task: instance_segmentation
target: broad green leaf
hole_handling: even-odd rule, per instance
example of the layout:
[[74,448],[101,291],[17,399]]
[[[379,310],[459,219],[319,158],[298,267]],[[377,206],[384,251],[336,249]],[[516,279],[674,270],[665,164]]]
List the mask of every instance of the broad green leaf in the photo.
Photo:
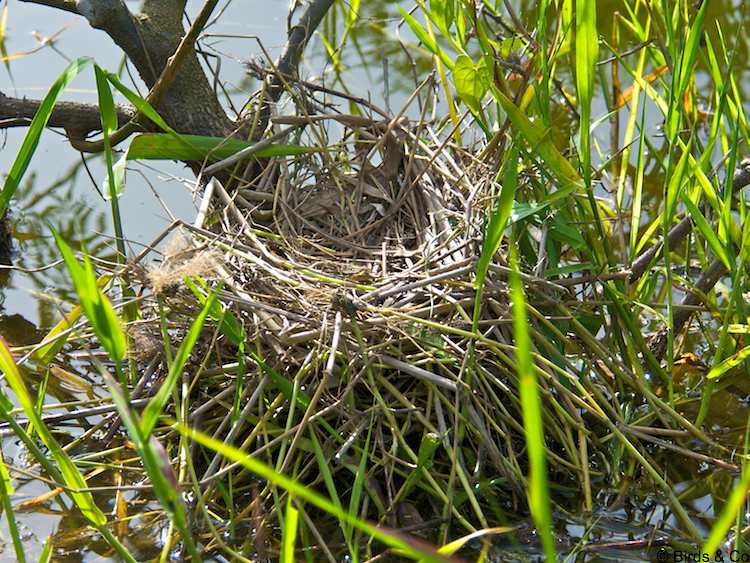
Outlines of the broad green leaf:
[[[206,158],[217,160],[226,158],[256,144],[239,140],[204,136],[191,135],[149,133],[136,136],[133,140],[127,152],[127,160],[202,160]],[[254,157],[261,158],[281,156],[294,156],[318,151],[320,149],[295,145],[276,144],[265,147],[253,153]]]
[[481,109],[481,104],[482,100],[488,91],[492,80],[492,73],[486,62],[486,58],[482,58],[475,64],[469,56],[461,54],[457,59],[452,71],[454,84],[458,95],[474,113],[479,113]]
[[121,323],[112,305],[100,289],[98,285],[97,278],[90,260],[85,254],[83,267],[78,261],[69,246],[60,236],[55,229],[51,228],[53,235],[70,274],[81,305],[101,344],[113,361],[119,363],[125,358],[126,350],[126,341]]
[[560,184],[557,190],[549,196],[555,198],[562,197],[574,191],[582,186],[582,180],[579,174],[566,158],[559,152],[546,132],[531,121],[510,99],[497,89],[493,87],[493,93],[496,99],[508,116],[515,129],[523,136],[532,150],[538,154],[545,163],[552,174]]
[[28,167],[37,147],[42,133],[52,113],[59,96],[72,80],[92,61],[88,58],[80,58],[73,61],[56,80],[42,101],[38,110],[27,129],[26,135],[8,174],[3,188],[0,192],[0,218],[4,214]]

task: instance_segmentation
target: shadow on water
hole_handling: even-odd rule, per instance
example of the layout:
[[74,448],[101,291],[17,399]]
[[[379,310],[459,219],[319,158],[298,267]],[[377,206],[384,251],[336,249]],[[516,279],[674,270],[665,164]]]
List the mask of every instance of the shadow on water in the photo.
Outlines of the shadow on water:
[[[46,227],[49,223],[61,229],[64,238],[103,260],[113,257],[106,206],[90,204],[99,197],[83,165],[72,152],[61,153],[52,148],[40,158],[54,159],[56,173],[51,176],[38,159],[14,201],[13,234],[15,241],[14,261],[25,273],[0,271],[0,334],[14,346],[32,346],[58,321],[70,301],[70,283],[60,267],[50,267],[60,258]],[[675,523],[661,494],[626,479],[616,485],[596,480],[601,461],[592,461],[591,473],[597,495],[595,506],[607,507],[592,514],[580,514],[580,499],[572,495],[566,500],[565,478],[553,479],[562,510],[554,514],[557,547],[577,561],[638,561],[656,559],[669,540],[653,530]],[[405,50],[394,38],[397,11],[395,2],[363,2],[367,7],[361,24],[353,35],[354,46],[340,79],[328,73],[331,85],[382,100],[384,85],[384,59],[388,59],[389,87],[392,98],[386,101],[394,112],[414,88],[416,77],[423,77],[430,68],[430,59],[418,50]],[[48,489],[36,482],[20,478],[16,493],[22,502],[33,502],[18,514],[30,553],[38,552],[47,534],[53,534],[57,561],[105,561],[110,550],[79,516],[61,507],[56,500],[34,500]],[[679,483],[678,496],[706,532],[713,518],[725,504],[736,478],[735,468],[718,468],[709,461],[678,457],[653,441],[649,453],[670,475],[670,481]],[[90,486],[102,488],[95,499],[108,514],[117,509],[110,487],[130,485],[125,495],[130,519],[117,525],[128,546],[140,560],[158,558],[166,533],[165,523],[150,512],[155,506],[148,492],[139,489],[142,476],[105,471],[89,479]],[[709,410],[708,424],[719,431],[721,444],[734,449],[741,442],[750,398],[750,387],[741,379],[728,380]],[[45,380],[48,402],[91,401],[103,390],[88,361],[72,359],[76,373],[29,374],[29,381],[37,388]],[[749,10],[740,2],[711,1],[708,21],[719,20],[727,37],[736,37],[737,60],[749,61],[748,39],[740,32],[750,24]],[[511,538],[498,540],[490,555],[490,561],[527,561],[541,555],[533,525],[520,525]],[[619,1],[598,1],[600,36],[610,42]],[[654,163],[646,169],[647,204],[657,206],[661,188],[660,172]],[[69,443],[103,418],[94,416],[82,422],[60,426],[61,441]],[[7,438],[3,446],[7,462],[22,468],[27,465],[27,455],[20,443]],[[700,403],[700,374],[697,379],[684,382],[696,391],[675,408],[693,418]],[[238,66],[236,74],[228,78],[237,96],[254,88],[253,80]],[[477,483],[477,496],[489,498],[502,491],[502,482],[488,481]],[[69,18],[48,10],[48,25],[57,28],[69,23]],[[308,69],[323,68],[324,54],[319,44]],[[534,21],[532,3],[517,3],[526,21]],[[739,70],[738,86],[747,93],[749,66]],[[278,3],[273,21],[279,26],[285,15],[286,3]],[[567,115],[560,115],[562,127],[574,127],[574,121]],[[101,163],[90,159],[94,175],[101,177]],[[12,17],[19,17],[25,5],[14,2]],[[0,228],[0,263],[3,245],[9,231]],[[122,456],[133,455],[126,445],[113,442],[111,446],[122,448]],[[143,201],[138,200],[129,211],[137,216]],[[612,464],[623,453],[612,445]],[[517,513],[517,507],[498,507],[504,513]],[[6,156],[17,143],[17,135],[5,150]],[[277,34],[273,46],[281,45],[283,37]],[[608,135],[598,133],[605,147]],[[0,555],[11,553],[9,544]],[[410,37],[402,27],[401,37]]]

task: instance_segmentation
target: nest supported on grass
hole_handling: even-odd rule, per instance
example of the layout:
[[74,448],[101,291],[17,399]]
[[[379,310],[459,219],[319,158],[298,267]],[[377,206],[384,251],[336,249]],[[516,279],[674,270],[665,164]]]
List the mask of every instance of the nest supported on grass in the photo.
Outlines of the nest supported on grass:
[[[342,115],[325,108],[303,117],[278,116],[272,120],[318,149],[292,158],[264,160],[262,172],[229,193],[215,178],[205,184],[200,212],[193,224],[175,223],[154,244],[180,231],[159,265],[148,270],[144,254],[130,269],[142,276],[141,320],[130,328],[133,356],[145,369],[131,396],[138,407],[167,374],[157,302],[165,307],[174,349],[195,317],[203,278],[221,282],[222,323],[210,322],[185,374],[180,408],[189,425],[262,461],[348,506],[359,474],[364,488],[357,515],[438,541],[489,526],[526,521],[528,469],[509,292],[505,244],[493,258],[483,288],[477,333],[472,331],[478,262],[484,227],[499,192],[495,159],[434,133],[428,121],[376,115],[372,104],[350,98],[360,115]],[[555,506],[576,513],[591,510],[618,482],[624,485],[609,500],[612,507],[628,502],[635,477],[644,476],[671,507],[681,534],[697,538],[697,529],[650,450],[653,444],[696,465],[736,473],[727,447],[691,424],[681,408],[663,400],[665,385],[647,385],[642,368],[661,370],[643,338],[633,344],[639,355],[626,361],[616,356],[610,331],[597,287],[607,280],[628,280],[632,271],[551,280],[522,273],[536,374],[542,401],[546,453]],[[178,435],[163,427],[157,433],[177,465],[193,464],[191,484],[204,498],[195,509],[220,527],[253,528],[256,533],[238,536],[245,547],[270,556],[278,547],[270,535],[279,501],[268,486],[214,452],[194,445],[190,459],[178,458]],[[329,555],[346,546],[340,529],[309,507],[302,512],[316,548]],[[202,528],[201,541],[210,548],[221,548],[226,539]],[[533,190],[538,176],[522,170],[517,191]],[[223,485],[231,474],[233,495],[229,503]]]

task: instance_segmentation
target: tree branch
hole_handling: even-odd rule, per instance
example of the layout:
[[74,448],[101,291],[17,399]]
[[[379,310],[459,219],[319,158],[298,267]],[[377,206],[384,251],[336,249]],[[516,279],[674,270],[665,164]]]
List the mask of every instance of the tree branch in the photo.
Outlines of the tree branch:
[[[81,139],[92,132],[101,130],[101,120],[98,105],[74,102],[58,102],[55,107],[48,122],[49,127],[64,128],[71,138]],[[27,126],[38,110],[42,101],[30,99],[10,97],[0,92],[0,128],[4,128],[16,126]],[[118,123],[122,124],[126,123],[136,115],[134,109],[128,106],[118,105],[117,110]]]
[[284,87],[284,76],[297,74],[299,64],[304,50],[315,31],[336,0],[312,0],[307,9],[298,22],[289,32],[288,39],[283,51],[275,65],[277,71],[274,75],[269,90],[270,99],[277,101],[281,97]]
[[74,0],[21,0],[19,1],[30,3],[37,4],[54,8],[73,13],[78,15],[77,2]]

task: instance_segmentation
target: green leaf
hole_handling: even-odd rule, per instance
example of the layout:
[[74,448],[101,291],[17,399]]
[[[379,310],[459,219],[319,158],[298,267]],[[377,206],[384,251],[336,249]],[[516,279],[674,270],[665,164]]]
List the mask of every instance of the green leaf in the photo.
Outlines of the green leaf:
[[[220,160],[231,156],[242,150],[250,147],[256,144],[234,139],[229,139],[194,135],[154,134],[150,133],[136,136],[133,140],[127,152],[127,160],[202,160],[207,158],[213,160]],[[300,155],[318,151],[320,149],[295,145],[276,144],[262,148],[252,154],[255,158],[260,158]]]
[[517,367],[521,404],[529,461],[529,482],[528,501],[532,517],[540,534],[546,561],[556,561],[555,544],[552,534],[552,525],[546,461],[542,407],[532,355],[523,285],[519,274],[515,247],[511,245],[511,261],[512,271],[510,279]]
[[293,505],[293,500],[292,495],[289,495],[285,512],[284,525],[282,531],[282,548],[280,561],[284,563],[295,563],[295,547],[298,528],[299,516],[299,511]]
[[452,69],[454,65],[453,61],[438,45],[434,37],[430,34],[418,23],[414,17],[409,14],[406,10],[399,6],[399,11],[409,27],[423,45],[434,54],[440,57],[443,63],[450,69]]
[[37,147],[42,133],[52,113],[59,96],[72,80],[92,61],[88,58],[80,58],[73,61],[58,78],[47,93],[27,130],[24,140],[11,167],[0,195],[0,217],[4,214],[27,169]]
[[10,497],[14,492],[13,484],[3,458],[2,452],[0,450],[0,497],[5,515],[5,519],[12,539],[17,562],[20,563],[25,563],[26,559],[17,524],[14,511]]
[[182,343],[169,369],[168,375],[154,396],[144,409],[141,421],[141,431],[144,438],[148,438],[153,430],[185,366],[200,335],[207,317],[217,298],[216,291],[209,296],[200,312],[194,321],[185,339]]
[[488,66],[485,58],[481,58],[476,65],[469,56],[463,54],[458,56],[452,71],[454,83],[458,95],[474,113],[479,113],[481,109],[481,104],[482,100],[488,91],[492,80],[492,72]]
[[472,327],[473,332],[477,331],[480,314],[482,293],[487,272],[491,262],[498,250],[501,243],[504,231],[512,211],[518,182],[518,161],[519,151],[515,144],[509,149],[504,168],[503,181],[498,202],[491,215],[484,234],[480,257],[477,263],[476,284],[476,290]]
[[525,139],[532,150],[538,154],[545,163],[550,171],[556,178],[560,184],[557,190],[549,196],[554,199],[566,196],[582,186],[582,180],[579,174],[566,158],[556,148],[546,131],[534,124],[510,99],[497,89],[493,88],[493,93],[496,99],[506,113],[514,127]]
[[691,218],[695,223],[697,228],[704,237],[715,254],[722,260],[728,271],[732,271],[732,264],[725,245],[721,242],[708,221],[701,212],[697,205],[693,202],[687,194],[682,192],[682,200],[686,206]]
[[431,17],[441,32],[446,36],[450,36],[450,29],[454,22],[455,15],[454,0],[430,0],[429,4],[431,13]]
[[0,338],[0,369],[5,375],[6,381],[16,396],[18,402],[33,425],[39,437],[47,448],[54,459],[65,482],[69,489],[68,493],[86,519],[97,528],[103,526],[107,523],[107,519],[95,503],[91,492],[81,492],[87,488],[87,483],[73,462],[54,438],[39,414],[32,398],[28,391],[20,371],[9,349],[4,341]]
[[731,369],[739,365],[747,359],[750,355],[750,345],[741,349],[734,354],[713,367],[709,372],[706,379],[716,379]]
[[126,350],[126,341],[120,321],[112,305],[100,289],[93,267],[89,258],[84,253],[84,262],[83,267],[75,257],[71,249],[54,228],[50,228],[70,274],[84,312],[92,326],[102,346],[114,362],[119,363],[125,358]]
[[389,547],[399,550],[401,555],[427,563],[448,563],[449,559],[441,555],[421,542],[410,542],[407,536],[370,523],[357,517],[352,516],[339,505],[335,504],[312,489],[307,487],[296,480],[278,472],[268,465],[245,452],[211,437],[195,429],[176,423],[173,427],[183,435],[200,444],[241,465],[246,469],[272,484],[284,489],[296,498],[312,505],[332,515],[343,522],[352,526],[380,541]]

